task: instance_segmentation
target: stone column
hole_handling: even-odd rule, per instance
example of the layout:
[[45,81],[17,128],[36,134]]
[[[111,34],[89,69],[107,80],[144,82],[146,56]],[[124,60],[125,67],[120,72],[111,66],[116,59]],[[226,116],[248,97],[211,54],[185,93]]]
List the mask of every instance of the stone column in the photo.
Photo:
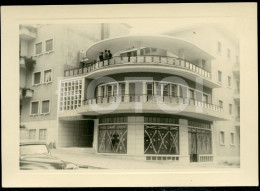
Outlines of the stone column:
[[179,147],[180,159],[180,163],[184,164],[188,164],[189,162],[189,146],[188,133],[188,129],[187,124],[188,126],[188,120],[184,119],[179,119]]
[[98,151],[98,129],[99,119],[94,119],[94,131],[93,144],[93,148],[97,153]]

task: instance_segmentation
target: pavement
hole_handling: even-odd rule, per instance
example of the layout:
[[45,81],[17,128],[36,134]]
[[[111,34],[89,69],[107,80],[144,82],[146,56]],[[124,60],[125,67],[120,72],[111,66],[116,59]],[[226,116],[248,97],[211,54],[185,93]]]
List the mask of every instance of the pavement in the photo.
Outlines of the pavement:
[[222,165],[206,163],[193,163],[182,165],[172,161],[150,161],[140,160],[123,157],[108,156],[101,154],[96,154],[94,150],[90,148],[91,149],[85,148],[64,148],[62,149],[52,149],[51,154],[65,161],[73,162],[81,167],[79,168],[98,169],[183,169],[214,168],[239,168],[239,165],[232,165],[222,164]]

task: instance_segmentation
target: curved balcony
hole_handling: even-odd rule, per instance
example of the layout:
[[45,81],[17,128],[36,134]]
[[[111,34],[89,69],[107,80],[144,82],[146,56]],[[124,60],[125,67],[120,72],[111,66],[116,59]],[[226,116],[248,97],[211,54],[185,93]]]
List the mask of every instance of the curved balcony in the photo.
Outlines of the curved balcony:
[[226,120],[225,116],[223,112],[223,108],[212,104],[188,98],[171,96],[162,96],[148,95],[144,94],[134,95],[129,94],[127,95],[114,96],[104,97],[98,97],[94,99],[88,99],[83,101],[83,106],[77,108],[77,113],[85,115],[98,115],[116,113],[164,113],[180,115],[208,120],[214,121],[217,120]]
[[198,76],[204,79],[204,85],[212,88],[221,87],[216,83],[211,80],[211,74],[210,72],[187,61],[186,60],[174,57],[158,56],[154,56],[148,55],[150,56],[142,56],[120,57],[115,57],[111,59],[102,61],[98,61],[95,63],[90,64],[86,67],[67,70],[65,70],[64,76],[67,77],[72,76],[83,75],[87,75],[88,78],[93,78],[112,74],[116,73],[133,72],[157,72],[170,74],[177,75],[184,77],[193,81],[195,81]]

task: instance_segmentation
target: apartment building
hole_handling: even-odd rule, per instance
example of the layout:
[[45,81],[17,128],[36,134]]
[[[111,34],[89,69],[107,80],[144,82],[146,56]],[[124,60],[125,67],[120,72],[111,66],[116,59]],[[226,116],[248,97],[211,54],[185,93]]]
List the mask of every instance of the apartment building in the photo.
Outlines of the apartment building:
[[43,140],[52,144],[56,144],[55,140],[57,140],[58,118],[57,108],[58,102],[58,79],[64,75],[64,70],[79,67],[82,60],[85,56],[84,50],[93,43],[109,37],[128,34],[129,26],[125,24],[103,24],[73,24],[20,25],[20,46],[19,50],[20,62],[20,133],[20,139]]
[[[143,160],[160,160],[171,161],[177,164],[186,164],[194,162],[201,162],[208,163],[239,162],[240,141],[239,134],[239,44],[237,39],[225,29],[217,25],[197,26],[179,30],[171,31],[161,35],[127,35],[119,36],[113,32],[125,33],[128,26],[122,25],[115,26],[116,30],[109,29],[109,24],[98,25],[100,33],[94,31],[93,27],[87,28],[84,32],[75,34],[59,26],[45,26],[37,29],[37,37],[27,42],[28,57],[32,55],[36,62],[33,72],[26,75],[26,84],[32,91],[32,97],[23,97],[22,102],[21,122],[29,139],[44,140],[55,144],[57,148],[72,147],[90,147],[98,154],[133,158]],[[114,57],[100,60],[99,55],[100,50],[111,50]],[[78,53],[83,49],[84,59]]]

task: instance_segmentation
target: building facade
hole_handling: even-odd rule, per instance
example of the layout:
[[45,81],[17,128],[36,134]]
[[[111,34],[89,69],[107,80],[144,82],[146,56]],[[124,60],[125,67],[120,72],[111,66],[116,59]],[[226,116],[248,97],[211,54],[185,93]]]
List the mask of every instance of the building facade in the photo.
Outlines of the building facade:
[[[237,65],[239,61],[239,42],[218,26],[201,26],[175,31],[171,31],[162,35],[127,35],[122,36],[112,35],[114,30],[105,23],[100,28],[100,39],[90,42],[85,33],[80,36],[78,32],[75,37],[70,33],[65,37],[60,36],[65,34],[64,29],[55,37],[47,36],[48,32],[37,33],[37,38],[34,42],[35,51],[39,50],[38,43],[44,44],[43,51],[49,47],[49,39],[60,38],[65,45],[59,45],[55,39],[55,51],[41,55],[35,54],[36,62],[34,70],[29,77],[27,84],[32,84],[33,94],[31,98],[23,99],[21,121],[29,131],[28,136],[32,139],[44,139],[48,142],[54,143],[57,148],[72,147],[89,147],[99,154],[133,158],[143,160],[170,160],[178,164],[188,164],[194,162],[234,162],[239,163],[239,109],[239,69]],[[99,58],[99,52],[109,50],[114,54],[112,58]],[[77,59],[76,52],[82,49],[86,51],[85,58]],[[55,52],[52,60],[47,60]],[[42,131],[45,126],[46,132]],[[57,26],[57,31],[61,29]],[[43,81],[35,80],[39,78]]]

